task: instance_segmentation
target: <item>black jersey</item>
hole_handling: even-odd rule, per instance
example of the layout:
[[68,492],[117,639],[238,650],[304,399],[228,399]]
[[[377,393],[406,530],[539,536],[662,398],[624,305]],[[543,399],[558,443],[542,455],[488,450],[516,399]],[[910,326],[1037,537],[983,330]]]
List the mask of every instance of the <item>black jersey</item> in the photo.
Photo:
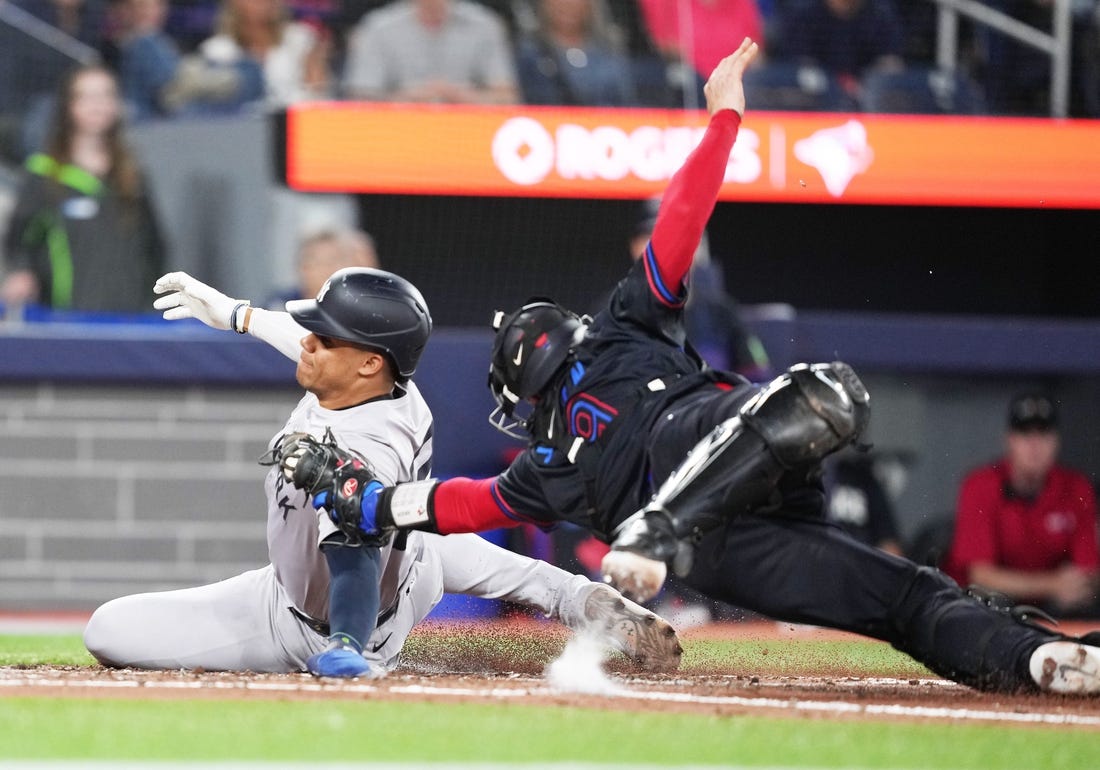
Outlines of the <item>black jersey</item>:
[[746,383],[740,376],[708,369],[686,343],[683,312],[684,287],[675,292],[660,284],[651,249],[613,290],[608,306],[594,317],[570,364],[546,392],[556,394],[539,405],[532,444],[497,478],[497,501],[515,518],[547,525],[562,519],[579,524],[608,539],[615,526],[644,505],[661,479],[653,479],[647,437],[665,408],[673,401],[699,388]]

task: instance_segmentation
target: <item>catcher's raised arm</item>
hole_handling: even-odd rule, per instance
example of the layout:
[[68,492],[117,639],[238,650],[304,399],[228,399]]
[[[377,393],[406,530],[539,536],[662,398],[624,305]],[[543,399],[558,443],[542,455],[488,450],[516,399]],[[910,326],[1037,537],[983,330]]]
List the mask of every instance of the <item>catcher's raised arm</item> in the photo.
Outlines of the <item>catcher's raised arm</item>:
[[215,329],[236,331],[241,334],[249,333],[267,343],[293,361],[298,361],[300,352],[300,340],[310,332],[300,326],[288,313],[253,307],[249,300],[233,299],[184,272],[179,271],[165,274],[155,282],[153,292],[162,295],[153,302],[154,309],[163,311],[163,317],[167,320],[194,318]]

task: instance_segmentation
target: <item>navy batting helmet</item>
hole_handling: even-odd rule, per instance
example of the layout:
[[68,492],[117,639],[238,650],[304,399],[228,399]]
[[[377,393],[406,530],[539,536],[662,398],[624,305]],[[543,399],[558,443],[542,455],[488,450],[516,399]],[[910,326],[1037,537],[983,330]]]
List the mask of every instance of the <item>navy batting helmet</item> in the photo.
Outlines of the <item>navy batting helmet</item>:
[[[493,344],[488,384],[498,405],[498,411],[511,418],[518,404],[539,394],[550,382],[569,357],[585,325],[584,319],[547,298],[535,297],[511,314],[496,313],[493,324],[496,333]],[[494,413],[493,423],[503,430]]]
[[384,354],[390,359],[396,379],[405,380],[412,376],[432,330],[432,321],[424,298],[413,284],[397,275],[381,269],[352,267],[338,270],[324,284],[315,299],[294,300],[286,303],[286,309],[301,326],[316,334],[347,341]]

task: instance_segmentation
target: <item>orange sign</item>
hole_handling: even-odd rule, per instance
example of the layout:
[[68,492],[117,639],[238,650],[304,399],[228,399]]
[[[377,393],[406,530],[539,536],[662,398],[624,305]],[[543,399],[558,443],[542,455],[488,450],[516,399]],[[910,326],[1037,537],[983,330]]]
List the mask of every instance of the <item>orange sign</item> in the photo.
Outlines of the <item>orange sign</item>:
[[[660,193],[702,135],[708,117],[703,112],[595,108],[432,106],[341,102],[300,104],[287,110],[287,184],[300,190],[453,195],[639,199]],[[1100,208],[1100,121],[817,113],[749,112],[728,163],[721,199],[784,202],[1072,208]]]

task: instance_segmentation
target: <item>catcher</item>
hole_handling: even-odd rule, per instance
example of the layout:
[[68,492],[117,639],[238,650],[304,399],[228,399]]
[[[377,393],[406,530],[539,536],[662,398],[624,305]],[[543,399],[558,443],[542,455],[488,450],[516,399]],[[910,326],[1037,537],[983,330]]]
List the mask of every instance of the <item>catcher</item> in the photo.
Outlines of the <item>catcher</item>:
[[576,630],[592,634],[645,668],[664,671],[678,667],[681,647],[671,626],[605,585],[495,546],[477,535],[446,537],[420,532],[379,535],[340,531],[327,516],[318,517],[306,495],[289,485],[280,469],[304,454],[321,461],[309,484],[337,490],[343,499],[358,501],[366,489],[427,478],[432,457],[432,416],[411,379],[432,328],[425,300],[413,285],[391,272],[368,268],[348,268],[334,273],[314,299],[287,302],[288,312],[271,312],[230,298],[184,273],[170,273],[157,280],[155,305],[167,319],[196,318],[214,328],[252,334],[297,362],[297,380],[307,391],[271,443],[265,487],[270,565],[211,585],[123,597],[103,604],[92,616],[84,632],[85,647],[104,665],[159,669],[249,670],[263,672],[309,671],[318,676],[353,677],[379,675],[394,667],[410,630],[432,610],[444,592],[503,599],[532,608]]
[[[362,498],[343,500],[338,489],[308,489],[346,531],[370,533],[413,530],[449,533],[478,531],[526,521],[548,526],[561,519],[581,525],[612,546],[603,563],[604,578],[640,602],[657,594],[670,564],[689,586],[708,596],[779,620],[836,628],[887,641],[944,677],[984,690],[1100,694],[1100,631],[1076,640],[1033,622],[1039,612],[961,588],[943,573],[859,543],[823,517],[822,459],[859,440],[869,417],[869,396],[854,371],[843,363],[798,365],[763,386],[705,367],[687,344],[684,329],[685,276],[718,194],[745,108],[741,75],[758,50],[748,39],[716,68],[705,86],[710,122],[700,143],[669,183],[648,248],[593,319],[579,317],[547,299],[534,299],[514,312],[495,316],[489,383],[500,409],[493,419],[502,428],[521,428],[529,445],[499,477],[485,479],[426,480],[372,489]],[[283,466],[296,485],[306,486],[332,458],[309,451]]]

